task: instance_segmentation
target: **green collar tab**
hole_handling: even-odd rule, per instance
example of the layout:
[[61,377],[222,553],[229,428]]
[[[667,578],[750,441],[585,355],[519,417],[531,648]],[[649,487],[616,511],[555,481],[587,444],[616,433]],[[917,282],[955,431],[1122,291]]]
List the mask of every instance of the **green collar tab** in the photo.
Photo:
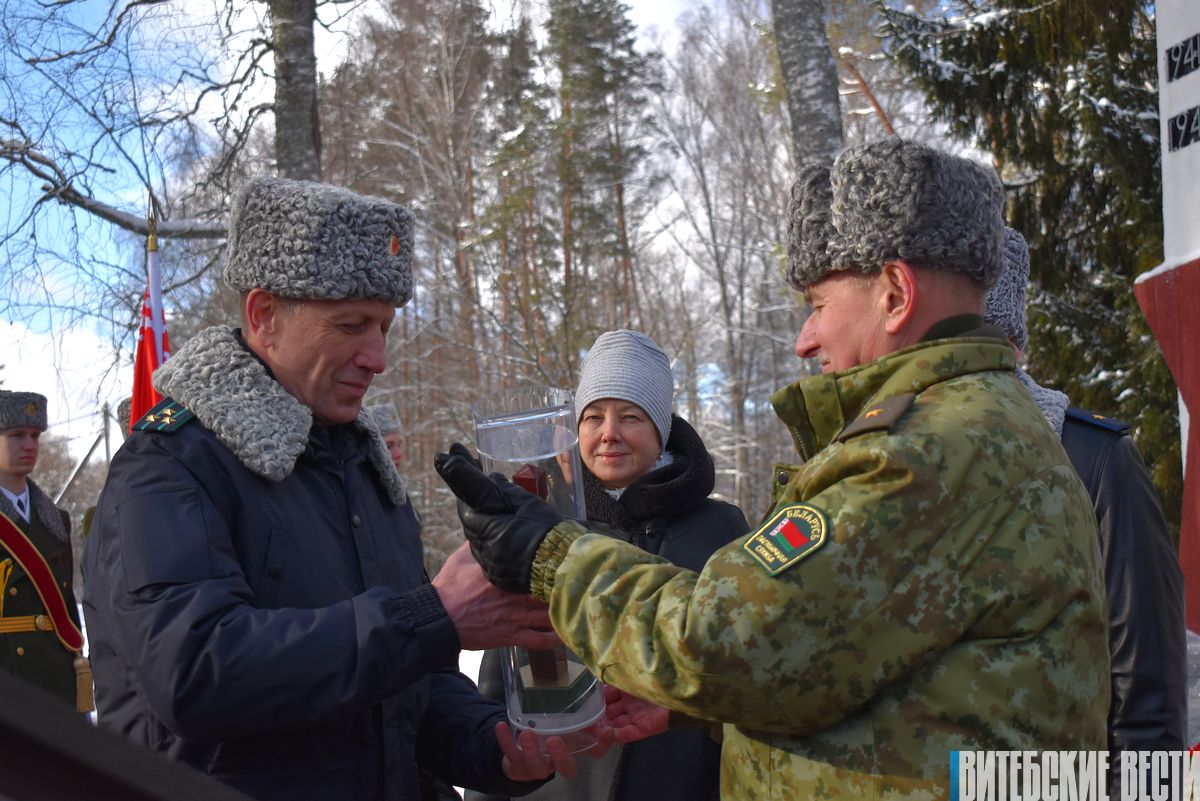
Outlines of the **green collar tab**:
[[847,428],[847,424],[891,397],[907,394],[919,395],[927,389],[943,381],[970,373],[992,371],[1014,371],[1016,354],[1006,340],[989,334],[986,326],[974,337],[959,337],[919,343],[847,370],[808,377],[795,382],[772,394],[771,401],[781,421],[787,425],[801,456],[807,460],[826,447]]
[[132,428],[136,431],[147,431],[159,433],[173,433],[194,418],[194,414],[183,405],[169,398],[165,398],[146,413]]

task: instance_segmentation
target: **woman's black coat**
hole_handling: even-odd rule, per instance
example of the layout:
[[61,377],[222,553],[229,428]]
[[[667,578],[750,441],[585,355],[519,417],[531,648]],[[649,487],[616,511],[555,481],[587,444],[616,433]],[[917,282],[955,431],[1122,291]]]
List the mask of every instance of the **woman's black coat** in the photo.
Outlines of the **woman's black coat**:
[[[647,473],[614,500],[585,466],[583,471],[588,527],[628,542],[690,570],[698,571],[715,551],[748,532],[747,520],[737,507],[708,497],[715,487],[715,468],[711,457],[692,425],[674,415],[666,449],[674,461]],[[677,728],[624,747],[614,747],[601,759],[578,757],[579,775],[571,780],[555,779],[524,798],[560,801],[658,801],[665,799],[719,799],[720,745],[701,729]],[[484,694],[503,701],[499,651],[487,651],[481,663],[479,686]],[[467,792],[467,801],[500,801],[503,797]]]

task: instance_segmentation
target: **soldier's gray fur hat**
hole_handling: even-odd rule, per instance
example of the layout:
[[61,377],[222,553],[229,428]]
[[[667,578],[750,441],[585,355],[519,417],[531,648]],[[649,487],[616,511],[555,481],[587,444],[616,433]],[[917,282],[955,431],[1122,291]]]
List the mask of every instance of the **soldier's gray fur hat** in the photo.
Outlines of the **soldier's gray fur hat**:
[[636,404],[646,412],[655,426],[660,438],[660,446],[665,446],[669,437],[674,391],[674,381],[668,356],[648,335],[631,330],[620,329],[602,333],[595,341],[584,360],[575,396],[576,412],[580,416],[593,401],[612,398]]
[[48,428],[46,397],[37,393],[16,391],[0,390],[0,429],[31,427],[44,431]]
[[379,198],[364,196],[330,185],[268,177],[249,181],[236,196],[231,212],[224,277],[227,284],[239,292],[259,287],[281,297],[301,299],[377,299],[400,307],[412,296],[413,215],[400,205]]
[[132,401],[132,397],[127,397],[119,402],[117,409],[116,418],[123,430],[127,435],[132,429],[132,424],[137,421],[131,421]]
[[834,233],[831,218],[832,193],[829,166],[811,163],[802,168],[791,188],[788,215],[788,229],[787,276],[790,283],[799,290],[834,271],[829,254],[828,243]]
[[[902,260],[918,267],[968,274],[987,287],[994,285],[1002,267],[1003,187],[993,169],[913,142],[895,138],[843,149],[830,171],[828,189],[816,171],[802,172],[792,191],[789,237],[788,279],[800,290],[838,270],[853,270],[862,274],[876,274],[888,260]],[[829,223],[795,219],[806,208],[809,214],[824,215],[822,199],[828,191]],[[821,240],[820,230],[825,229],[828,239]]]
[[1022,351],[1028,346],[1027,314],[1027,290],[1030,272],[1030,258],[1027,244],[1021,234],[1006,226],[1005,231],[1003,268],[998,281],[989,291],[986,299],[984,316],[986,321],[1003,329],[1009,337]]

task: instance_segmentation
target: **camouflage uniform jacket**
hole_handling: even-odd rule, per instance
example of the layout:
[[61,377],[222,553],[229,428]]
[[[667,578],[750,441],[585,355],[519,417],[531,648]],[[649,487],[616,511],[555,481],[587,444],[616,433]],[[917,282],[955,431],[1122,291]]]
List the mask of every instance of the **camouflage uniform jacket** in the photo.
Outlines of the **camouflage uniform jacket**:
[[[761,529],[717,551],[698,574],[672,566],[613,539],[588,533],[566,521],[548,533],[533,566],[533,593],[550,601],[553,624],[564,640],[604,681],[690,717],[724,722],[722,797],[726,799],[862,798],[946,798],[950,749],[1102,749],[1105,743],[1108,655],[1095,522],[1088,497],[1045,419],[1016,380],[1012,350],[1002,339],[980,335],[920,343],[860,367],[798,381],[771,398],[807,461],[787,483],[776,511]],[[793,552],[775,535],[777,562],[765,565],[754,547],[796,513]]]

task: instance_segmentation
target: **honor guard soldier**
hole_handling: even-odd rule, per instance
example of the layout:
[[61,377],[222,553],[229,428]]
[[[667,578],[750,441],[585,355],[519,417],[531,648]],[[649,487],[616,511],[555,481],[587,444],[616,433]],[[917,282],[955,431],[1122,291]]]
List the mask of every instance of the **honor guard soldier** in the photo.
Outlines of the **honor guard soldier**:
[[47,429],[47,398],[37,393],[0,390],[0,664],[5,670],[54,694],[84,713],[92,710],[91,678],[85,659],[80,655],[83,643],[78,610],[72,587],[73,565],[69,518],[29,476],[37,465],[41,434]]

